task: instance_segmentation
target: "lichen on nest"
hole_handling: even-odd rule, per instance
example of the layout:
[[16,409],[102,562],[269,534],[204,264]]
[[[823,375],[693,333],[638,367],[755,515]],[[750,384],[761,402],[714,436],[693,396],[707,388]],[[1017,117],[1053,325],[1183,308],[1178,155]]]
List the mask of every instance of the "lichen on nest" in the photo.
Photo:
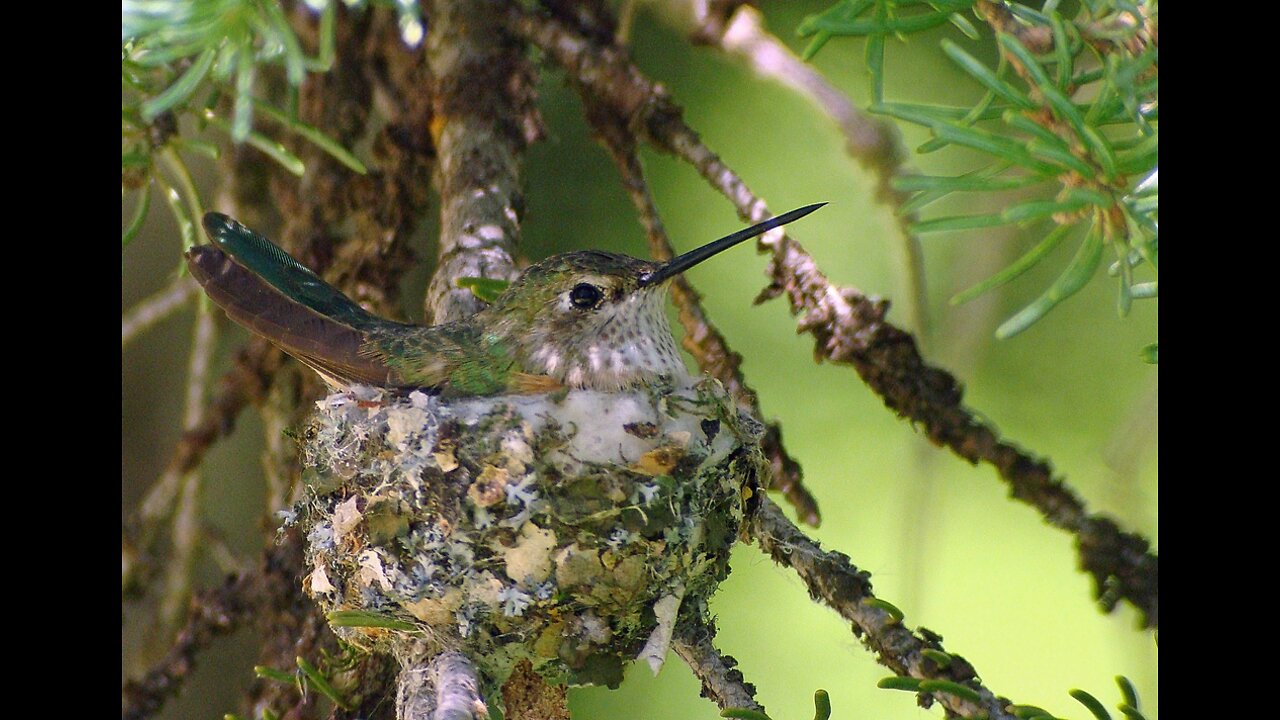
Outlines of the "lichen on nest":
[[527,659],[550,681],[617,686],[625,664],[639,656],[660,666],[678,614],[706,613],[706,600],[728,573],[728,554],[753,506],[764,462],[758,443],[763,427],[737,408],[717,381],[703,379],[624,393],[581,391],[543,395],[443,400],[418,391],[402,397],[357,387],[322,400],[303,440],[305,495],[295,510],[308,538],[306,589],[329,614],[337,632],[354,645],[396,653],[410,646],[463,651],[491,683],[501,683],[518,661]]

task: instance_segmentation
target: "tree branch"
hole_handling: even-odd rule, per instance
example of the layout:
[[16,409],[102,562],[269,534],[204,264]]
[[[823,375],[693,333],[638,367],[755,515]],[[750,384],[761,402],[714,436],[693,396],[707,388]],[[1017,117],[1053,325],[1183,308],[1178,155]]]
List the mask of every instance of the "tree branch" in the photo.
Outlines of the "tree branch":
[[[749,533],[761,549],[777,562],[794,570],[806,584],[812,597],[831,607],[852,624],[854,633],[876,656],[878,661],[900,676],[961,684],[977,697],[971,699],[944,689],[922,692],[920,696],[921,705],[927,707],[936,699],[948,712],[971,718],[985,715],[992,720],[1015,720],[1005,708],[1011,704],[1007,699],[996,696],[979,681],[977,671],[960,656],[945,652],[939,636],[924,630],[916,633],[902,624],[900,615],[887,608],[872,592],[870,574],[857,568],[844,553],[825,551],[786,518],[779,508],[766,497],[750,522]],[[930,657],[931,653],[947,653]]]
[[427,318],[436,324],[464,318],[480,310],[480,302],[469,290],[456,287],[456,279],[471,276],[511,281],[517,275],[513,257],[519,238],[523,201],[521,182],[521,163],[524,147],[541,136],[541,124],[535,108],[532,71],[523,55],[523,44],[501,24],[503,3],[498,0],[434,0],[430,5],[427,59],[436,83],[432,131],[439,154],[436,179],[441,201],[439,264],[428,291]]
[[[911,335],[883,320],[889,304],[851,289],[833,287],[808,254],[781,230],[762,235],[757,246],[772,254],[767,272],[772,280],[757,301],[786,295],[793,313],[801,316],[798,327],[816,337],[816,359],[851,364],[872,390],[895,412],[921,426],[931,440],[972,463],[985,462],[995,467],[1015,498],[1036,507],[1047,521],[1076,535],[1081,567],[1095,578],[1095,595],[1109,612],[1121,597],[1141,611],[1145,626],[1158,626],[1158,560],[1142,537],[1121,531],[1113,521],[1088,513],[1079,497],[1054,476],[1048,462],[998,439],[996,432],[962,405],[962,388],[953,376],[924,362]],[[680,110],[662,87],[649,80],[617,49],[599,46],[559,22],[514,9],[510,12],[511,24],[600,100],[658,147],[688,162],[735,206],[743,220],[756,223],[768,216],[768,209],[746,184],[711,151],[682,119]]]
[[715,629],[712,623],[686,621],[679,626],[672,642],[672,648],[690,668],[701,683],[701,695],[713,701],[722,711],[728,708],[742,708],[764,712],[764,707],[755,700],[755,687],[750,683],[746,682],[733,657],[721,654],[714,644]]

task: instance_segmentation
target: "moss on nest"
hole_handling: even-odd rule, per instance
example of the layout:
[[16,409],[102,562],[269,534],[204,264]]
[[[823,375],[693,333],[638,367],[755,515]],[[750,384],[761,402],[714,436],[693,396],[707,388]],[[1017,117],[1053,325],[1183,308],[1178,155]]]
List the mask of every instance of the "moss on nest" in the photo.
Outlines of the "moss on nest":
[[677,613],[706,613],[706,600],[728,573],[728,554],[742,527],[763,466],[760,423],[739,412],[717,381],[705,379],[629,393],[572,392],[559,394],[442,401],[417,391],[404,398],[361,387],[323,399],[302,444],[307,490],[297,514],[308,536],[308,592],[329,612],[344,619],[335,630],[352,644],[395,653],[416,642],[467,653],[491,683],[502,683],[516,662],[527,658],[549,681],[617,686],[625,664],[639,655],[661,663]]

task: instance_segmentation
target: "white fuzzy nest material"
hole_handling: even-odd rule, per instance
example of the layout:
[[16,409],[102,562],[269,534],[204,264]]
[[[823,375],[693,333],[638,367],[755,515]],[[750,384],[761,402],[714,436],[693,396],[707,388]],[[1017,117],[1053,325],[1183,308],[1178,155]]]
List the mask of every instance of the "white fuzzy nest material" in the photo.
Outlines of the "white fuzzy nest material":
[[404,398],[365,388],[326,397],[307,433],[303,447],[307,495],[297,510],[308,536],[308,592],[325,608],[339,633],[354,643],[394,652],[412,640],[460,650],[473,659],[490,682],[501,683],[517,660],[528,659],[551,680],[616,686],[624,664],[642,653],[654,665],[665,652],[677,614],[705,613],[705,601],[728,572],[728,552],[740,532],[762,469],[759,423],[738,411],[718,382],[703,379],[671,387],[626,393],[581,392],[444,401],[417,391]]

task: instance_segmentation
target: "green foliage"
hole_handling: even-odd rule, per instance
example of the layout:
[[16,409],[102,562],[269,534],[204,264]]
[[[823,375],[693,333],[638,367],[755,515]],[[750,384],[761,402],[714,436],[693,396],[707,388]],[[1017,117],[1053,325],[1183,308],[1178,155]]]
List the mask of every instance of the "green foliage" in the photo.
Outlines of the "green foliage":
[[[878,682],[879,688],[919,692],[942,692],[960,697],[971,702],[980,703],[982,698],[977,692],[962,684],[946,680],[922,679],[906,676],[888,676]],[[1131,682],[1122,675],[1115,678],[1120,688],[1122,699],[1117,707],[1128,720],[1146,720],[1138,708],[1138,698]],[[1096,720],[1112,720],[1112,716],[1101,702],[1084,690],[1072,689],[1069,694],[1084,706]],[[1019,720],[1055,720],[1056,716],[1040,707],[1032,705],[1009,705],[1004,709]]]
[[1092,695],[1081,689],[1071,689],[1069,694],[1088,709],[1096,720],[1111,720],[1111,716],[1103,704]]
[[297,656],[296,661],[300,674],[309,686],[314,688],[340,708],[345,709],[350,709],[346,700],[333,686],[321,671],[303,657]]
[[898,608],[889,602],[879,598],[869,597],[861,601],[864,606],[873,607],[881,610],[888,614],[892,623],[896,623],[901,622],[904,617],[904,613]]
[[882,689],[889,689],[919,692],[921,680],[920,679],[907,676],[889,676],[878,681],[877,686]]
[[945,668],[949,666],[952,661],[952,657],[947,653],[930,648],[926,648],[921,651],[922,656],[932,661],[940,668]]
[[311,689],[329,699],[337,708],[350,709],[350,703],[334,686],[330,679],[348,671],[352,668],[359,655],[350,649],[346,649],[337,655],[323,654],[317,665],[300,656],[296,657],[296,670],[288,671],[261,665],[254,667],[254,674],[261,679],[295,687],[300,694],[305,696]]
[[1021,720],[1035,720],[1038,718],[1053,718],[1052,714],[1045,710],[1036,706],[1030,705],[1012,705],[1007,708],[1010,713]]
[[[337,0],[307,0],[301,21],[317,22],[317,45],[314,56],[306,54],[282,4],[274,0],[125,0],[122,6],[122,190],[138,194],[135,213],[122,235],[122,247],[136,235],[150,210],[152,186],[162,194],[181,231],[185,246],[195,242],[195,229],[205,207],[191,179],[187,163],[192,154],[217,159],[225,142],[246,143],[262,152],[290,173],[300,176],[307,170],[303,161],[281,141],[290,134],[316,146],[358,174],[367,171],[361,162],[347,149],[297,117],[298,89],[309,73],[325,73],[334,62]],[[419,44],[424,32],[416,2],[386,2],[400,13],[400,30],[405,43]],[[282,75],[286,90],[275,104],[256,96],[264,76]],[[265,118],[270,130],[255,127]]]
[[474,296],[484,302],[492,304],[509,287],[510,282],[480,277],[463,277],[454,281],[457,287],[470,290]]
[[981,696],[976,690],[957,682],[947,680],[929,679],[920,682],[919,688],[921,692],[944,693],[974,703],[979,703],[983,700]]
[[384,628],[408,631],[413,631],[419,629],[416,625],[375,612],[359,610],[330,611],[326,616],[332,626],[337,627],[369,627]]
[[[1114,258],[1109,274],[1117,280],[1119,315],[1127,314],[1134,300],[1157,298],[1158,230],[1158,4],[1155,0],[1084,0],[1069,18],[1053,0],[1037,4],[970,0],[843,0],[800,24],[799,34],[812,37],[804,55],[809,58],[836,36],[865,37],[865,63],[873,80],[873,111],[929,130],[932,137],[917,149],[922,154],[963,147],[979,158],[973,169],[959,176],[903,176],[895,179],[894,188],[910,195],[902,210],[913,214],[959,192],[994,195],[1003,210],[984,214],[928,217],[913,225],[916,233],[972,230],[1013,224],[1039,227],[1042,239],[1003,271],[952,298],[961,303],[1013,280],[1042,261],[1066,239],[1078,245],[1076,254],[1039,298],[1001,325],[996,335],[1009,338],[1030,326],[1093,279],[1107,254]],[[941,51],[985,93],[971,106],[958,107],[890,102],[883,97],[884,41],[889,36],[901,38],[949,23],[974,42],[964,45],[947,38],[940,39]],[[969,13],[992,28],[991,33],[977,33]],[[1138,282],[1137,272],[1149,273],[1153,280]],[[1142,354],[1155,363],[1154,345]],[[997,56],[994,67],[980,57]]]

